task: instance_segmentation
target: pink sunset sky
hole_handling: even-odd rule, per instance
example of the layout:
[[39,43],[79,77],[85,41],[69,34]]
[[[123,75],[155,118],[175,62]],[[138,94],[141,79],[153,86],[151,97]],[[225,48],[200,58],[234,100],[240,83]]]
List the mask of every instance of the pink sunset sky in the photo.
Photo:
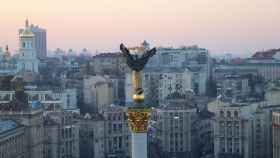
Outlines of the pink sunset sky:
[[102,51],[111,51],[118,50],[118,46],[122,42],[132,46],[138,44],[145,39],[154,46],[176,46],[197,44],[202,47],[208,48],[212,53],[251,53],[257,50],[275,48],[279,48],[280,34],[280,0],[6,0],[1,2],[0,9],[1,28],[0,33],[0,46],[9,45],[12,50],[18,50],[18,38],[17,32],[19,28],[23,26],[26,18],[31,22],[47,29],[48,33],[48,49],[54,49],[58,47],[64,49],[72,48],[76,50],[87,48],[93,52],[97,50]]

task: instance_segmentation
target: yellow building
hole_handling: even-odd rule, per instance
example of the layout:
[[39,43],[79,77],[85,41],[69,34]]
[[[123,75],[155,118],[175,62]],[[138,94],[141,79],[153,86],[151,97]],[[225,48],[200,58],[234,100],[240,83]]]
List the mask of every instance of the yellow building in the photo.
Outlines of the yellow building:
[[104,106],[108,106],[112,104],[113,102],[113,88],[111,80],[108,78],[110,77],[97,75],[95,76],[89,76],[85,77],[83,82],[84,87],[83,88],[84,98],[84,102],[89,108],[90,109],[96,111],[103,111]]

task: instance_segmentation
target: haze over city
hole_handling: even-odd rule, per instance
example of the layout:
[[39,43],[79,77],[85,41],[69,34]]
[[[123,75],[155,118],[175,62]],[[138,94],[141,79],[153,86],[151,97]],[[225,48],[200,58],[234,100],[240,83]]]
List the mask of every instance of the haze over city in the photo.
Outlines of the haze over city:
[[4,45],[8,44],[12,50],[18,50],[18,28],[24,26],[24,21],[27,17],[31,23],[37,24],[46,29],[48,33],[48,49],[62,48],[67,49],[72,48],[78,50],[83,48],[87,48],[93,52],[97,51],[117,51],[120,43],[124,42],[130,45],[134,45],[145,39],[155,46],[176,46],[197,44],[208,49],[213,53],[224,53],[251,54],[258,50],[273,48],[277,48],[280,38],[280,34],[278,30],[280,26],[280,10],[277,8],[280,4],[280,0],[228,0],[224,1],[218,0],[143,0],[139,1],[129,0],[104,0],[100,1],[94,0],[82,0],[78,1],[60,0],[49,0],[45,1],[31,0],[22,1],[12,0],[1,2],[0,11],[1,24],[0,37],[0,45]]
[[78,0],[3,0],[0,6],[1,27],[0,32],[0,158],[280,158],[280,35],[279,31],[280,25],[280,0]]

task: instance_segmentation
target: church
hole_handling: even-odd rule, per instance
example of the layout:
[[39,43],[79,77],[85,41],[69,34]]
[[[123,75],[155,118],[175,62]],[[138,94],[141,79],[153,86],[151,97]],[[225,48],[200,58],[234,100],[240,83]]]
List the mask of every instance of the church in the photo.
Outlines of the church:
[[17,73],[17,68],[16,59],[12,57],[10,52],[9,49],[8,44],[5,48],[4,52],[1,47],[0,50],[0,75],[13,75]]
[[25,72],[38,73],[38,69],[40,61],[37,56],[36,50],[35,47],[35,36],[32,32],[30,27],[28,23],[28,21],[26,21],[25,27],[23,31],[19,34],[19,55],[17,65],[17,71],[20,73]]

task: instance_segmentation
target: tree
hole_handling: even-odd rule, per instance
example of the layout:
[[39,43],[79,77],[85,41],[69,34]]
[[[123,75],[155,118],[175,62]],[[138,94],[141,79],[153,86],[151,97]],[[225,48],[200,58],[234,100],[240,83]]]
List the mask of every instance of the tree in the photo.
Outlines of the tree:
[[211,78],[207,81],[207,88],[206,92],[207,96],[212,97],[217,97],[217,82]]

